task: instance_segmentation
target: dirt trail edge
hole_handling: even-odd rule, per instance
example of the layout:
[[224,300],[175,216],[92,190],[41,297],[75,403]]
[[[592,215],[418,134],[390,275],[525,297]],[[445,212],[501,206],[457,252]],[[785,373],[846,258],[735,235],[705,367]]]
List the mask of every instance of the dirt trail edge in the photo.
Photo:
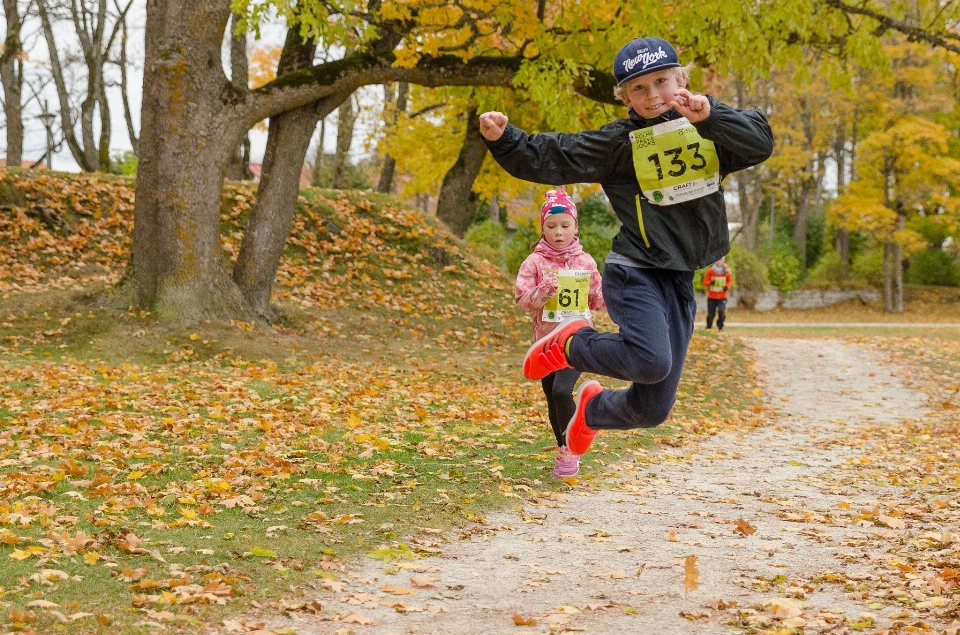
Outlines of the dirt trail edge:
[[[608,470],[614,474],[598,488],[577,486],[563,495],[522,492],[516,510],[489,515],[483,529],[464,540],[464,535],[426,536],[436,555],[387,565],[373,560],[332,580],[322,580],[317,596],[323,612],[274,622],[304,635],[334,633],[520,634],[559,632],[681,634],[897,632],[897,602],[880,602],[856,591],[858,580],[867,580],[890,555],[877,547],[877,539],[910,539],[904,524],[883,516],[878,499],[894,495],[892,488],[854,480],[841,466],[858,459],[850,444],[859,426],[889,423],[892,429],[925,414],[922,394],[905,386],[896,367],[883,363],[867,348],[835,339],[748,339],[771,404],[781,414],[772,425],[752,430],[727,430],[679,448],[664,447],[651,453],[640,451]],[[933,617],[926,632],[954,631]]]

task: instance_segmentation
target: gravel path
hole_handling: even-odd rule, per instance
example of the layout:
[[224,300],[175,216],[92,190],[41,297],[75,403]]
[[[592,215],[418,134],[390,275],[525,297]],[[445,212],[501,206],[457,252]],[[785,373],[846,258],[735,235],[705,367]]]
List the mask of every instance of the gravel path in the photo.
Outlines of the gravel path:
[[[652,452],[638,451],[617,466],[608,466],[611,475],[598,487],[576,486],[570,493],[543,495],[525,491],[516,511],[491,514],[470,541],[435,535],[436,556],[400,563],[389,570],[375,560],[328,585],[317,596],[324,609],[321,615],[297,617],[283,623],[302,635],[326,633],[383,635],[389,633],[522,635],[568,631],[593,633],[730,634],[803,627],[803,633],[883,632],[896,607],[874,604],[851,590],[885,554],[871,548],[879,534],[892,539],[905,532],[902,524],[881,514],[879,499],[895,494],[883,487],[853,481],[837,467],[855,458],[850,443],[860,425],[888,423],[892,426],[924,415],[923,395],[903,385],[896,368],[881,362],[864,347],[834,339],[747,339],[766,384],[768,401],[780,414],[774,424],[754,430],[725,430],[679,448],[664,447]],[[857,521],[856,512],[873,509],[871,522]],[[817,522],[820,517],[846,515],[850,521]]]

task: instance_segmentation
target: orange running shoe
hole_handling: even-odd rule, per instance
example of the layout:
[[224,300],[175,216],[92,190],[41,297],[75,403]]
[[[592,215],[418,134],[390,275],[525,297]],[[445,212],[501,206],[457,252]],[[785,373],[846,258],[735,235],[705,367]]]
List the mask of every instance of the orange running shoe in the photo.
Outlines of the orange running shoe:
[[591,380],[582,383],[577,392],[575,400],[577,405],[576,410],[567,427],[565,433],[566,446],[572,454],[583,455],[588,451],[598,431],[587,427],[585,419],[586,408],[589,401],[603,390],[599,382]]
[[589,326],[589,322],[580,318],[573,317],[560,322],[556,328],[548,334],[535,342],[528,351],[523,361],[523,371],[526,378],[532,380],[538,380],[558,370],[572,367],[566,358],[565,349],[566,343],[573,334],[580,329]]

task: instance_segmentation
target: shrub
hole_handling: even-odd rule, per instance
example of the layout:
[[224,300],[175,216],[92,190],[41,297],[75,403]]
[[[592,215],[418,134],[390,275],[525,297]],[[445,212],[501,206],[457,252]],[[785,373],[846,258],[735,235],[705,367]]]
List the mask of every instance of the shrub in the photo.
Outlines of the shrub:
[[839,285],[847,281],[849,274],[849,267],[842,261],[840,253],[834,250],[824,252],[813,268],[808,271],[807,278],[807,282],[820,286],[828,286]]
[[802,277],[802,270],[800,261],[790,246],[776,245],[772,253],[770,261],[767,266],[767,279],[769,283],[778,287],[781,292],[788,292],[797,288]]
[[874,287],[883,287],[883,252],[882,248],[876,248],[871,250],[864,250],[855,256],[851,268],[851,278],[856,281],[864,283]]
[[505,230],[499,223],[488,219],[468,228],[463,239],[476,255],[502,267],[506,265],[503,246],[506,237]]
[[595,192],[580,202],[577,207],[578,211],[578,221],[580,226],[615,228],[619,227],[619,222],[608,203],[604,195],[600,192]]
[[948,286],[960,286],[960,264],[944,251],[937,249],[928,249],[914,254],[910,260],[910,264],[906,272],[905,279],[908,283]]
[[618,231],[618,227],[591,225],[581,225],[580,234],[580,241],[584,251],[591,255],[594,259],[597,265],[598,269],[602,272],[606,257],[610,252],[612,240]]
[[504,249],[507,269],[511,274],[516,275],[522,263],[531,252],[531,246],[540,238],[539,225],[539,219],[528,218],[519,220],[518,227]]
[[[739,243],[734,243],[726,260],[732,271],[734,288],[739,290],[740,294],[756,294],[765,291],[767,287],[767,270],[758,256]],[[699,283],[702,290],[702,283],[703,271],[700,271],[694,285]]]
[[120,175],[136,176],[138,165],[138,158],[134,151],[117,151],[111,158],[110,169],[110,173]]

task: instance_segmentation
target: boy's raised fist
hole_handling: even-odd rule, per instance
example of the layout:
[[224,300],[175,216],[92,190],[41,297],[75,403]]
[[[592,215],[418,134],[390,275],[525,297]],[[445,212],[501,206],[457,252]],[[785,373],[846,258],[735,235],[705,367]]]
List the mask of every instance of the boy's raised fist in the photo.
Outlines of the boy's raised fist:
[[505,114],[494,111],[482,113],[479,117],[481,135],[486,139],[490,141],[497,141],[502,135],[508,122],[508,118]]

